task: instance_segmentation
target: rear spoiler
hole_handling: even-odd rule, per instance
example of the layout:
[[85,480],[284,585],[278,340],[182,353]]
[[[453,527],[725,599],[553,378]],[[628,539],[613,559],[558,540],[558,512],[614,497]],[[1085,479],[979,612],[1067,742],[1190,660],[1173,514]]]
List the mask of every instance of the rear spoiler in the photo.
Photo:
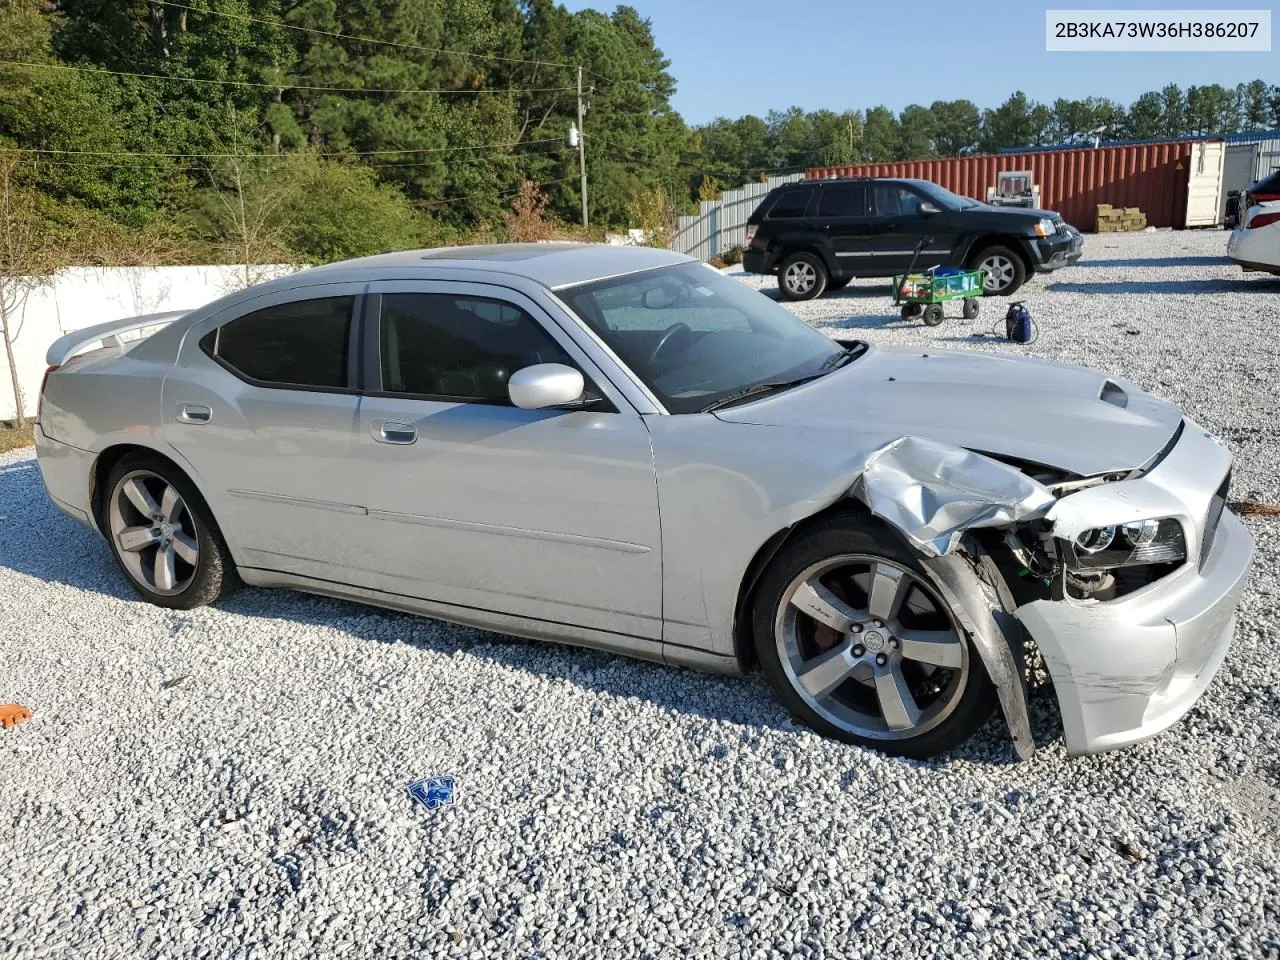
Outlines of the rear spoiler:
[[54,342],[47,351],[46,362],[50,367],[59,367],[80,350],[100,340],[104,348],[113,347],[123,351],[125,345],[120,335],[147,327],[168,324],[188,314],[189,310],[182,310],[135,316],[88,327],[66,334]]

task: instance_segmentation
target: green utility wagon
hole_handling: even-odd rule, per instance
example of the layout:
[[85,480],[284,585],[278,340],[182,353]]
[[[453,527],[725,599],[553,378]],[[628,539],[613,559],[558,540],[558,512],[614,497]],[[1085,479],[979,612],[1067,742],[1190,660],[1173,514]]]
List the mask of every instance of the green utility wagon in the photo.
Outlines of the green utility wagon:
[[964,299],[963,316],[968,320],[978,316],[980,307],[978,299],[984,292],[985,270],[966,271],[954,268],[936,267],[922,273],[909,273],[893,278],[894,305],[901,304],[901,316],[906,321],[922,315],[925,325],[936,326],[943,320],[943,302]]

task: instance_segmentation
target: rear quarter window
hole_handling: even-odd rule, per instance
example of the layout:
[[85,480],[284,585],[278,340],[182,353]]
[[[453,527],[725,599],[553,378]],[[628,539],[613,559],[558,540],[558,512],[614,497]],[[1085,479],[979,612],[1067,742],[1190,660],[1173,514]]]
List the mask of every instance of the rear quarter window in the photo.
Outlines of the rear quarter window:
[[813,190],[789,190],[781,193],[766,215],[769,220],[792,218],[790,219],[801,218],[805,216]]
[[351,322],[356,298],[346,296],[310,299],[275,305],[238,317],[201,339],[200,346],[223,365],[247,380],[264,385],[320,389],[345,389],[349,387],[348,362]]

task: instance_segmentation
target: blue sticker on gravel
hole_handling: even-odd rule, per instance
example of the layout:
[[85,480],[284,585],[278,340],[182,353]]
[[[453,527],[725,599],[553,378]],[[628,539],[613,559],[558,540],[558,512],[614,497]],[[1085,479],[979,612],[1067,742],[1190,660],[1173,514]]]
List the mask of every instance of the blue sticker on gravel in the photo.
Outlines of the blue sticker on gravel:
[[452,805],[455,799],[456,787],[454,777],[447,775],[437,775],[417,779],[411,782],[408,787],[408,792],[413,799],[427,808],[433,810],[443,806]]

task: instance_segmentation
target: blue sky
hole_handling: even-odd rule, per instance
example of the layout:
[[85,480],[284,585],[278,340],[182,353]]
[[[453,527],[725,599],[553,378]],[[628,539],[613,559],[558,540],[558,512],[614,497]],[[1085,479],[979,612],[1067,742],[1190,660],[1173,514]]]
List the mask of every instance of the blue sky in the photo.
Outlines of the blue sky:
[[[803,0],[629,0],[652,23],[658,45],[670,60],[679,87],[673,103],[689,124],[698,124],[720,116],[760,115],[793,105],[840,110],[885,104],[896,111],[913,102],[927,105],[936,99],[968,98],[981,107],[995,106],[1018,88],[1037,101],[1104,95],[1127,104],[1143,92],[1174,81],[1183,87],[1217,82],[1227,87],[1260,77],[1271,83],[1280,82],[1280,53],[1049,53],[1044,50],[1045,8],[1196,9],[1196,4],[1118,0],[1083,4],[998,2]],[[568,9],[594,8],[609,12],[617,5],[603,0],[565,0]],[[1233,8],[1271,7],[1256,0],[1240,0]],[[1199,0],[1198,9],[1221,9],[1221,0]]]

